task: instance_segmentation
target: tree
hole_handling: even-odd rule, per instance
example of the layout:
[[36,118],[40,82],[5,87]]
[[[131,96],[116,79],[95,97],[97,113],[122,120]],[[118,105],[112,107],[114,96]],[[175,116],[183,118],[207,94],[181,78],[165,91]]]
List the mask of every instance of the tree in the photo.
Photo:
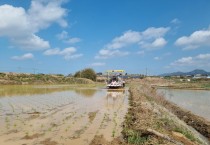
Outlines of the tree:
[[85,68],[87,69],[82,70],[81,75],[84,79],[85,78],[95,81],[96,81],[96,74],[94,70],[90,68]]
[[91,80],[96,81],[96,74],[94,70],[90,68],[85,68],[87,69],[84,69],[75,73],[74,77],[76,77],[81,78],[79,77],[83,78],[86,78]]
[[74,77],[80,78],[81,77],[81,73],[82,72],[78,71],[74,74]]

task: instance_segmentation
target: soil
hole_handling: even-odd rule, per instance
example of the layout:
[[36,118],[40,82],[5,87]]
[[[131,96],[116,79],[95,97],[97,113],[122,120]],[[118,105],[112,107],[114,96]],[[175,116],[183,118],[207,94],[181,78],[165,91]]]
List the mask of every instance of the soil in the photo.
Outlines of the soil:
[[22,139],[31,140],[37,138],[38,138],[44,135],[45,134],[39,134],[38,133],[34,134],[29,136],[29,135],[24,136]]
[[48,139],[44,139],[46,140],[40,142],[40,144],[45,145],[58,145],[58,143],[54,141],[50,141],[52,140],[49,138]]
[[97,111],[93,112],[89,112],[88,114],[90,123],[91,122],[92,123],[95,118],[97,113],[99,112]]
[[109,142],[105,139],[103,135],[96,135],[92,141],[91,141],[90,145],[126,145],[128,144],[123,141],[125,140],[122,140],[119,136],[118,138],[114,138],[111,142]]

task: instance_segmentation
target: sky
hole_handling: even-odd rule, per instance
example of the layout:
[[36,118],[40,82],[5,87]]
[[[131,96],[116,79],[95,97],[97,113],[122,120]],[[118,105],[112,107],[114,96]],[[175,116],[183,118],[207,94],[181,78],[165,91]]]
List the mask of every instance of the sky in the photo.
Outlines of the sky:
[[180,71],[186,72],[196,69],[203,69],[210,72],[210,0],[174,0],[176,1],[163,0],[65,0],[0,0],[0,72],[34,73],[69,74],[85,68],[92,68],[97,72],[105,72],[106,70],[121,69],[125,70],[129,74],[145,74],[147,69],[148,75],[156,75],[164,73]]

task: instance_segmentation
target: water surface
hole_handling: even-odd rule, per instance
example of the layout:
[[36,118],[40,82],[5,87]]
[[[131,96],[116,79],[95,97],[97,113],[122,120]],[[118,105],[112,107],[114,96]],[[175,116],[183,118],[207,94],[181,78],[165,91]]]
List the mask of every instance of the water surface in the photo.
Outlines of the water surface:
[[181,107],[185,108],[186,109],[199,116],[201,116],[205,118],[210,121],[210,91],[204,90],[189,90],[173,89],[169,89],[162,88],[158,89],[158,92],[163,94],[167,100],[168,99],[170,101],[175,103]]
[[41,144],[45,142],[50,144],[56,143],[60,145],[67,145],[71,144],[84,145],[89,144],[95,135],[103,135],[106,140],[110,141],[114,138],[119,136],[122,129],[121,124],[127,111],[128,105],[128,93],[127,89],[118,91],[108,91],[102,88],[88,88],[76,86],[71,86],[54,85],[50,86],[3,86],[0,90],[0,145],[20,145],[24,144],[31,145]]

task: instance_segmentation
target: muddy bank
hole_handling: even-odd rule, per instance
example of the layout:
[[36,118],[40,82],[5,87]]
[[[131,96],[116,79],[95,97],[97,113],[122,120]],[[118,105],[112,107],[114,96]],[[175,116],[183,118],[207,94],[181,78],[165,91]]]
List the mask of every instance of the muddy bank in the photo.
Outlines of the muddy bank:
[[[209,131],[210,127],[208,122],[202,118],[194,115],[176,106],[176,105],[166,101],[162,96],[158,96],[155,89],[152,87],[150,82],[143,81],[141,82],[131,84],[130,93],[130,107],[126,116],[125,123],[124,121],[123,128],[124,128],[122,133],[126,142],[129,144],[194,144],[208,144],[207,140],[203,139],[197,131],[198,131],[209,139]],[[189,124],[197,130],[195,130],[188,126]],[[184,122],[186,120],[187,124]]]

